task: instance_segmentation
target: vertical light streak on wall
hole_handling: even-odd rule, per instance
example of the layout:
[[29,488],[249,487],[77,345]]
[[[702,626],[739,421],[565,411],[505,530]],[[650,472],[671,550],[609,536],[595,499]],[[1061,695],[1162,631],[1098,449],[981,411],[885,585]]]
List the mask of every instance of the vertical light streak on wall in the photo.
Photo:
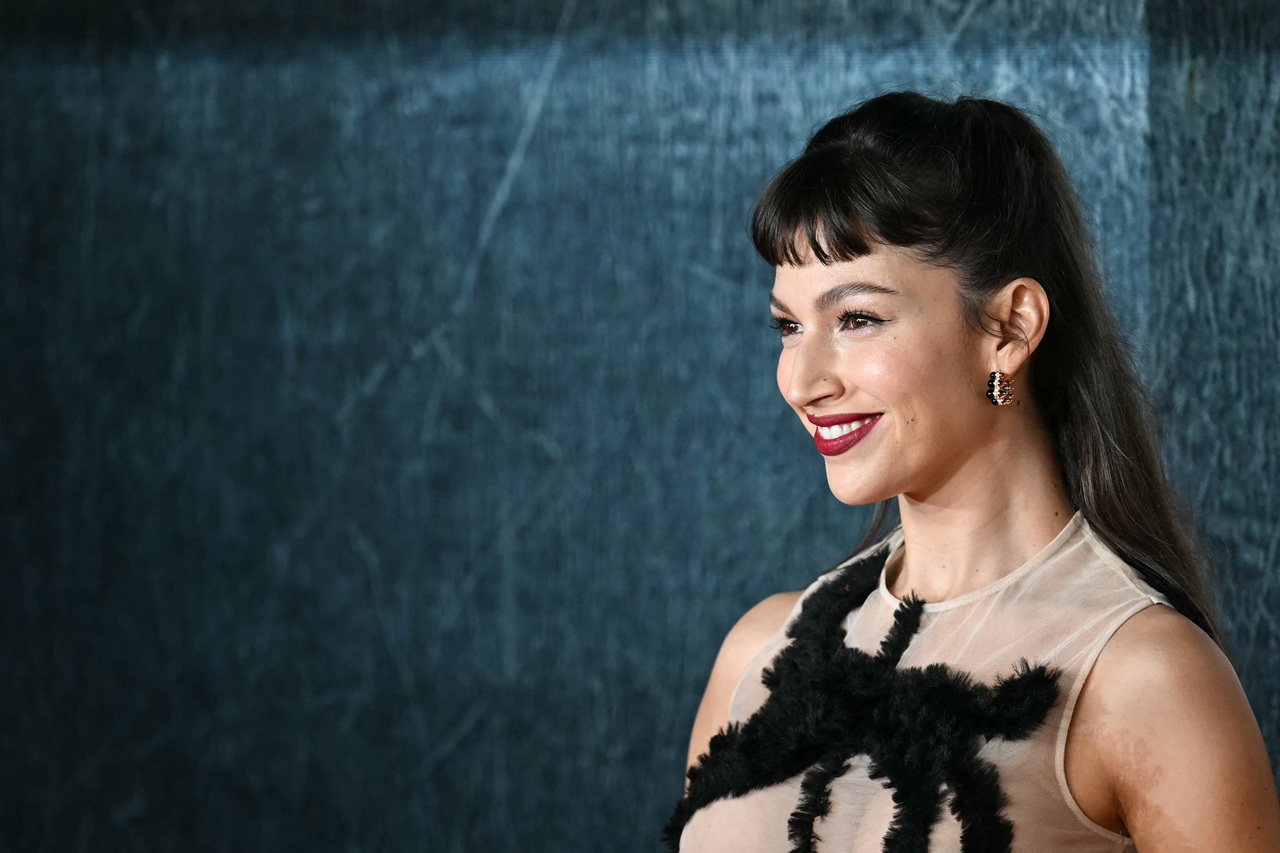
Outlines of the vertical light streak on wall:
[[[576,0],[565,0],[537,82],[526,109],[520,131],[504,166],[503,174],[489,201],[465,270],[459,293],[452,306],[453,316],[461,316],[468,311],[484,259],[498,219],[509,198],[514,183],[525,163],[529,146],[541,116],[563,53],[565,39],[576,5]],[[500,636],[500,684],[515,696],[519,675],[519,618],[516,588],[517,554],[514,540],[516,523],[511,488],[502,488],[498,511],[498,629]],[[492,752],[495,767],[492,776],[494,789],[493,818],[498,823],[506,823],[511,815],[510,758],[506,750],[499,748]],[[500,713],[495,718],[495,739],[504,744],[511,736],[508,715]],[[495,429],[505,423],[495,408],[486,414]],[[504,827],[498,826],[495,837],[510,837]]]
[[469,307],[483,261],[498,218],[504,208],[515,180],[525,162],[528,147],[540,118],[563,52],[564,40],[572,19],[577,0],[567,0],[564,4],[538,80],[529,102],[519,134],[483,217],[458,296],[453,305],[454,316],[462,315]]
[[1280,592],[1273,558],[1280,546],[1275,520],[1280,513],[1280,456],[1273,451],[1280,441],[1274,413],[1280,410],[1280,391],[1274,378],[1280,367],[1280,293],[1276,286],[1280,247],[1270,235],[1280,233],[1280,140],[1280,16],[1272,5],[1184,0],[1150,0],[1146,5],[1151,43],[1151,132],[1147,140],[1152,165],[1150,251],[1158,299],[1152,299],[1154,362],[1161,367],[1150,383],[1164,422],[1165,454],[1173,481],[1180,486],[1202,528],[1215,572],[1230,657],[1252,702],[1276,770],[1280,770],[1280,702],[1274,662],[1280,635],[1274,614],[1280,611]]

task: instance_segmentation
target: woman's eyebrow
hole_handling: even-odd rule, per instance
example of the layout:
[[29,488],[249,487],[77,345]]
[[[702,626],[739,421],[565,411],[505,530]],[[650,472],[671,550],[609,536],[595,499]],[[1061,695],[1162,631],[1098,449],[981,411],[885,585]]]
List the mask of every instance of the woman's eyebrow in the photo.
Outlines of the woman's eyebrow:
[[867,295],[894,295],[898,292],[883,285],[860,281],[838,285],[822,293],[815,301],[815,309],[820,313],[828,311],[850,296]]
[[[821,313],[831,309],[850,296],[861,295],[895,295],[899,292],[886,286],[868,282],[853,282],[835,286],[819,295],[815,301],[815,309]],[[772,307],[784,313],[789,313],[789,309],[771,292],[768,300]]]

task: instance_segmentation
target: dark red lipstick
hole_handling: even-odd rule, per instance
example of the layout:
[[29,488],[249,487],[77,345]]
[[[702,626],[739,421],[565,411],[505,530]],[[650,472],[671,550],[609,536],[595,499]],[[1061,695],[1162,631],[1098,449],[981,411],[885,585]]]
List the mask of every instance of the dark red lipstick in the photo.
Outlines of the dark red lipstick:
[[825,456],[835,456],[847,451],[866,437],[880,420],[882,413],[851,413],[847,414],[817,415],[805,415],[811,423],[820,428],[828,428],[863,422],[860,426],[831,438],[824,438],[819,430],[815,430],[813,437],[817,450]]

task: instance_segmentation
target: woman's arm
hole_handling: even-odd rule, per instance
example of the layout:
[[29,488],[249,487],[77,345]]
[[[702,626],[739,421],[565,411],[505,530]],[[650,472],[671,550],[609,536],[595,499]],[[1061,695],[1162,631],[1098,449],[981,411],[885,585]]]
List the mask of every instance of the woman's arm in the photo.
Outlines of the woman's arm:
[[700,755],[706,752],[709,741],[728,721],[729,707],[733,692],[747,666],[780,631],[799,596],[799,592],[778,593],[759,603],[745,614],[728,633],[719,651],[695,718],[688,753],[687,766],[692,766]]
[[1260,730],[1232,668],[1218,647],[1198,628],[1168,607],[1153,606],[1132,617],[1116,632],[1099,657],[1078,700],[1067,749],[1067,778],[1081,808],[1098,823],[1127,831],[1140,853],[1196,853],[1209,850],[1225,853],[1275,853],[1280,850],[1280,805]]

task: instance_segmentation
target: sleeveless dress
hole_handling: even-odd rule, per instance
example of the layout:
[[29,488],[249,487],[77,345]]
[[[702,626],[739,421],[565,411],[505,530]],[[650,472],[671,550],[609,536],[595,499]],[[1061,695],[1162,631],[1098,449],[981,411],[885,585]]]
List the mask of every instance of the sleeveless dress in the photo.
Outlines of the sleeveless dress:
[[[782,631],[746,669],[731,700],[729,734],[720,736],[701,765],[708,776],[773,772],[775,778],[800,769],[776,783],[724,784],[696,776],[668,831],[668,844],[682,853],[783,853],[794,850],[851,853],[914,849],[938,853],[1096,853],[1125,850],[1132,841],[1091,822],[1076,804],[1065,782],[1064,749],[1071,716],[1084,681],[1105,643],[1128,618],[1154,603],[1168,604],[1098,538],[1078,512],[1039,554],[1001,580],[955,599],[921,606],[899,601],[886,588],[884,566],[894,560],[902,540],[901,530],[817,580],[804,592]],[[826,769],[805,766],[816,753],[794,746],[790,768],[760,741],[788,735],[796,703],[768,730],[769,679],[786,682],[787,647],[801,642],[797,621],[820,609],[814,597],[848,592],[853,564],[879,552],[881,561],[846,611],[831,617],[842,631],[844,648],[827,653],[847,659],[845,672],[879,686],[843,700],[832,713],[844,716],[843,729],[806,719],[799,727],[818,732],[813,739],[846,738],[848,754],[825,754]],[[895,819],[895,801],[923,798],[921,828],[915,837]],[[930,690],[953,699],[948,706],[916,699]],[[1004,707],[1022,701],[1027,708],[1021,723],[1004,712]],[[977,813],[986,809],[994,835],[983,835]],[[902,692],[899,704],[883,702],[885,692]],[[817,646],[823,642],[815,628],[803,641]],[[989,725],[966,722],[985,715],[998,721]],[[909,732],[896,740],[885,725]]]

